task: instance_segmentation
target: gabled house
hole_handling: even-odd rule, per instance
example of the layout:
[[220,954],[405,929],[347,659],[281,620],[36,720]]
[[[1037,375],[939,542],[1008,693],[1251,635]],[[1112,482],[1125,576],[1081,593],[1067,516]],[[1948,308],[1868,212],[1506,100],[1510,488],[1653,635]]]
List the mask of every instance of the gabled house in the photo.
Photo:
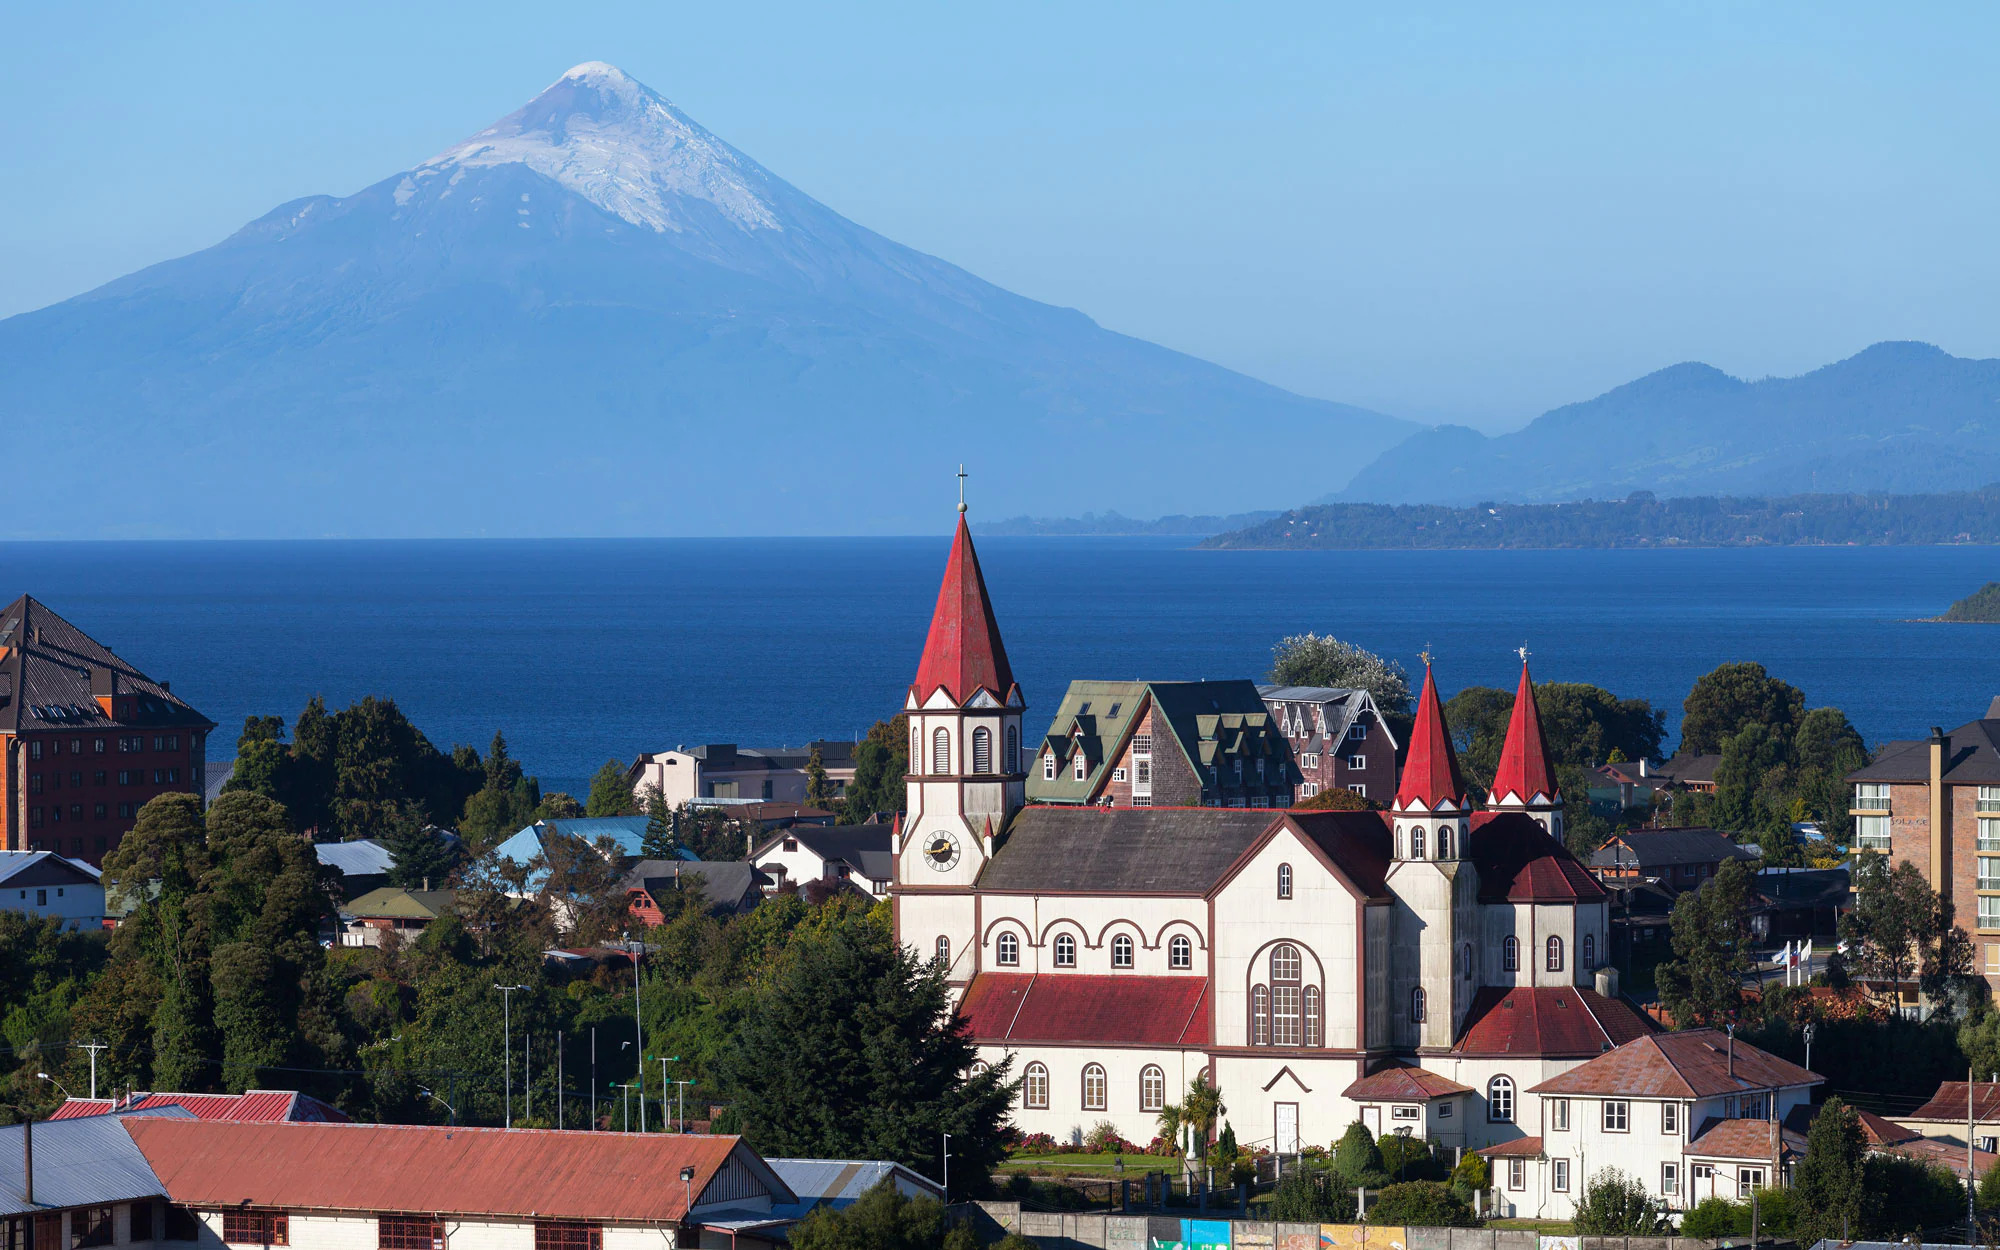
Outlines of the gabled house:
[[828,827],[795,826],[770,837],[752,851],[751,862],[771,880],[773,890],[788,884],[801,887],[813,882],[848,885],[876,897],[886,896],[893,877],[892,827],[886,823]]
[[1262,685],[1257,688],[1280,731],[1288,740],[1298,773],[1296,800],[1307,800],[1328,789],[1342,788],[1384,802],[1395,790],[1397,741],[1368,691],[1344,688]]
[[640,797],[657,787],[672,806],[709,799],[735,799],[800,804],[808,799],[810,762],[815,751],[826,774],[830,798],[841,798],[854,775],[857,742],[820,739],[798,747],[746,748],[729,742],[642,753],[627,770],[627,782]]
[[105,893],[98,870],[85,861],[42,851],[0,851],[0,909],[22,912],[36,918],[58,918],[65,928],[75,930],[96,929],[105,926]]
[[1718,830],[1694,827],[1628,829],[1615,834],[1592,855],[1591,866],[1606,884],[1630,885],[1650,880],[1675,895],[1699,887],[1701,883],[1713,877],[1724,860],[1753,861],[1757,855]]
[[772,880],[747,861],[645,860],[634,863],[623,882],[633,916],[646,926],[658,926],[666,920],[665,898],[670,894],[699,887],[709,913],[720,916],[741,914],[756,907]]
[[1284,808],[1292,803],[1298,778],[1291,748],[1254,684],[1246,680],[1186,682],[1072,681],[1029,768],[1026,797],[1033,803],[1127,807],[1167,806],[1188,807]]
[[395,887],[382,887],[359,897],[340,908],[339,945],[353,947],[380,946],[384,932],[394,931],[405,937],[414,937],[438,918],[456,910],[456,890],[407,890]]

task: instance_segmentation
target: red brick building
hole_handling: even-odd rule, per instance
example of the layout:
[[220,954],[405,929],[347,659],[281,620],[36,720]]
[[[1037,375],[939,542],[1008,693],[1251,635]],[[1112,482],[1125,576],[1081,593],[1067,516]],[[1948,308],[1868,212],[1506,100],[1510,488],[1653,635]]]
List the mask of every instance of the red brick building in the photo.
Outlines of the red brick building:
[[1395,792],[1398,778],[1396,759],[1398,744],[1370,694],[1363,689],[1265,685],[1256,687],[1282,733],[1290,743],[1299,778],[1298,800],[1308,799],[1332,788],[1345,788],[1384,804]]
[[0,750],[6,765],[0,773],[0,844],[7,850],[54,851],[99,865],[132,826],[139,807],[161,792],[204,793],[204,740],[216,725],[158,683],[31,597],[23,596],[0,612]]

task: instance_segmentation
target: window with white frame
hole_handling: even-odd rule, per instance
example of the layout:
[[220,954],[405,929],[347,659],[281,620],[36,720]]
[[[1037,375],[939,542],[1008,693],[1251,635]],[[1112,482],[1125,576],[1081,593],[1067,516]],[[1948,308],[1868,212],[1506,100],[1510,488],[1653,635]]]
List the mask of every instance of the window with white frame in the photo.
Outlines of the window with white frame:
[[1304,1016],[1304,1045],[1308,1047],[1317,1047],[1323,1044],[1322,1027],[1322,1009],[1319,989],[1315,986],[1305,986],[1303,992]]
[[2000,855],[1979,855],[1977,859],[1977,890],[2000,890]]
[[1075,754],[1073,765],[1073,779],[1079,781],[1085,780],[1087,771],[1086,757],[1079,744]]
[[1412,826],[1410,830],[1410,858],[1416,860],[1425,859],[1425,832],[1423,826]]
[[1272,1045],[1294,1047],[1301,1045],[1303,1032],[1302,991],[1302,962],[1298,948],[1288,943],[1282,943],[1273,949],[1271,963]]
[[1892,846],[1891,829],[1891,817],[1884,815],[1858,815],[1853,818],[1857,846],[1863,849],[1888,852]]
[[1142,1112],[1158,1112],[1164,1109],[1165,1085],[1164,1071],[1158,1065],[1149,1065],[1142,1069],[1140,1080],[1140,1108]]
[[972,738],[973,756],[972,772],[979,774],[989,774],[993,772],[991,731],[987,728],[982,726],[974,729]]
[[1487,1093],[1488,1120],[1495,1123],[1511,1123],[1514,1119],[1514,1085],[1510,1078],[1500,1074],[1489,1081]]
[[1738,1167],[1738,1199],[1748,1199],[1754,1190],[1764,1186],[1765,1169],[1749,1167]]
[[1546,941],[1546,970],[1552,972],[1562,971],[1564,966],[1563,942],[1560,936],[1552,935]]
[[1184,936],[1176,936],[1169,941],[1169,967],[1175,970],[1186,970],[1192,968],[1192,942]]
[[1980,785],[1976,795],[1976,811],[1983,813],[1989,812],[2000,814],[2000,785]]
[[1293,895],[1293,873],[1292,866],[1288,863],[1281,863],[1277,869],[1277,898],[1281,900],[1290,900]]
[[1978,927],[1982,930],[2000,929],[2000,896],[1981,895],[1978,899]]
[[1414,1121],[1422,1120],[1422,1110],[1419,1106],[1397,1105],[1392,1107],[1391,1120]]
[[1134,944],[1130,936],[1118,935],[1113,938],[1111,950],[1111,960],[1113,968],[1130,969],[1134,964]]
[[1421,987],[1414,987],[1411,992],[1409,1011],[1411,1022],[1419,1024],[1425,1022],[1427,1000],[1426,991]]
[[1113,770],[1113,780],[1117,782],[1123,782],[1127,780],[1127,770],[1121,767]]
[[1019,966],[1019,939],[1013,932],[1002,932],[996,942],[996,961],[1001,966]]
[[1513,1191],[1520,1191],[1526,1189],[1526,1159],[1511,1156],[1508,1160],[1508,1188]]
[[1055,775],[1056,763],[1054,754],[1051,749],[1043,754],[1043,776],[1045,781],[1052,781]]
[[1569,1191],[1570,1161],[1566,1158],[1555,1158],[1550,1160],[1551,1166],[1551,1189],[1555,1192],[1565,1192]]
[[1976,849],[1980,851],[1991,851],[2000,852],[2000,817],[1980,816],[1976,823]]
[[938,727],[932,733],[932,774],[945,775],[951,773],[951,752],[949,730],[943,727]]
[[1661,1104],[1661,1127],[1663,1133],[1678,1135],[1680,1131],[1679,1104],[1671,1102]]
[[1621,1133],[1629,1131],[1629,1102],[1622,1100],[1606,1100],[1602,1105],[1602,1126],[1604,1131]]
[[1082,1076],[1082,1108],[1087,1111],[1101,1111],[1107,1109],[1107,1098],[1108,1084],[1106,1071],[1100,1064],[1092,1063],[1085,1066]]
[[1255,1046],[1269,1046],[1270,1040],[1269,988],[1265,985],[1260,984],[1253,987],[1251,996],[1252,1010],[1251,1044]]
[[1348,782],[1346,787],[1354,792],[1358,796],[1366,798],[1366,788],[1365,784],[1356,782]]
[[1365,755],[1355,754],[1347,757],[1346,763],[1349,768],[1357,770],[1362,770],[1366,768],[1366,759]]
[[1661,1170],[1660,1192],[1667,1197],[1674,1197],[1679,1195],[1679,1165],[1675,1162],[1663,1162]]
[[1569,1127],[1570,1104],[1568,1099],[1551,1099],[1548,1104],[1549,1128],[1553,1131],[1567,1131]]
[[1890,787],[1888,783],[1857,783],[1854,787],[1853,810],[1887,812],[1891,810],[1890,799]]
[[1074,937],[1068,934],[1057,935],[1054,946],[1054,962],[1057,967],[1076,967],[1076,943]]
[[1047,1067],[1039,1062],[1032,1062],[1027,1067],[1024,1074],[1023,1089],[1024,1106],[1029,1109],[1046,1109],[1049,1104],[1049,1073]]
[[1317,752],[1307,752],[1302,755],[1301,763],[1303,768],[1310,769],[1317,769],[1319,766],[1319,756]]

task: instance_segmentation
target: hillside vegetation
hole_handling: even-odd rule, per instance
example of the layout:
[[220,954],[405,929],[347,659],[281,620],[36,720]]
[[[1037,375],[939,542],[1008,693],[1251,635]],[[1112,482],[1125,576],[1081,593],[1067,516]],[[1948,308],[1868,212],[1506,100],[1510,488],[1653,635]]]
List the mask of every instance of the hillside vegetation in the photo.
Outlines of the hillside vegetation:
[[1988,583],[1978,591],[1954,603],[1938,620],[1956,623],[2000,623],[2000,581]]

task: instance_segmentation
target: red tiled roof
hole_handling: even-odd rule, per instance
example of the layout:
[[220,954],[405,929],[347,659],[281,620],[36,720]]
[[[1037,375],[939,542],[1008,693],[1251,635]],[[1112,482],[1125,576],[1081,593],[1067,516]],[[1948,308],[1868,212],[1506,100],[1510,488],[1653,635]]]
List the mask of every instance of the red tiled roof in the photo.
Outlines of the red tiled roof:
[[1473,813],[1470,856],[1478,870],[1480,902],[1592,902],[1608,897],[1604,888],[1561,842],[1552,837],[1533,817],[1524,812]]
[[941,688],[960,706],[968,702],[982,688],[1004,703],[1015,685],[964,516],[962,511],[923,653],[912,689],[920,704]]
[[1496,801],[1529,802],[1539,796],[1555,798],[1557,787],[1547,757],[1544,732],[1525,658],[1507,733],[1490,793]]
[[1418,1067],[1395,1064],[1354,1082],[1343,1091],[1343,1096],[1351,1100],[1399,1101],[1412,1102],[1473,1091],[1469,1087]]
[[149,1109],[170,1106],[184,1107],[196,1120],[259,1122],[348,1122],[349,1116],[317,1098],[294,1091],[251,1090],[239,1095],[164,1093],[142,1092],[125,1100],[95,1099],[69,1099],[48,1118],[69,1119],[105,1114],[122,1109]]
[[1474,1152],[1489,1158],[1515,1156],[1538,1157],[1543,1153],[1544,1140],[1540,1135],[1513,1139],[1480,1149]]
[[1651,1032],[1647,1020],[1622,1000],[1606,998],[1592,991],[1573,987],[1490,987],[1479,990],[1467,1014],[1467,1024],[1453,1052],[1466,1055],[1507,1055],[1561,1057],[1595,1056]]
[[1211,1011],[1205,978],[1068,974],[1021,974],[984,972],[974,977],[958,1009],[969,1022],[974,1039],[987,1042],[1128,1043],[1172,1046],[1207,1044]]
[[1770,1160],[1775,1146],[1786,1153],[1802,1154],[1805,1148],[1805,1137],[1768,1119],[1732,1119],[1713,1119],[1704,1124],[1686,1149],[1690,1155],[1749,1160]]
[[259,1124],[131,1117],[123,1123],[174,1202],[203,1207],[248,1206],[300,1210],[423,1213],[456,1216],[502,1216],[658,1223],[680,1220],[688,1209],[680,1168],[693,1165],[695,1204],[720,1170],[741,1168],[785,1202],[792,1198],[785,1185],[736,1137],[361,1124]]
[[1606,1094],[1645,1098],[1709,1098],[1735,1093],[1822,1083],[1820,1076],[1740,1040],[1735,1042],[1732,1062],[1727,1035],[1712,1028],[1669,1033],[1652,1033],[1531,1088],[1529,1092],[1544,1094]]
[[1430,665],[1426,662],[1426,670],[1406,759],[1394,806],[1401,808],[1417,803],[1433,810],[1446,801],[1462,806],[1465,802],[1465,788],[1449,735]]
[[[1949,1121],[1962,1124],[1968,1117],[1967,1082],[1942,1082],[1929,1101],[1902,1119]],[[1983,1122],[2000,1119],[2000,1084],[1990,1082],[1973,1082],[1973,1102],[1971,1108],[1974,1118]]]

